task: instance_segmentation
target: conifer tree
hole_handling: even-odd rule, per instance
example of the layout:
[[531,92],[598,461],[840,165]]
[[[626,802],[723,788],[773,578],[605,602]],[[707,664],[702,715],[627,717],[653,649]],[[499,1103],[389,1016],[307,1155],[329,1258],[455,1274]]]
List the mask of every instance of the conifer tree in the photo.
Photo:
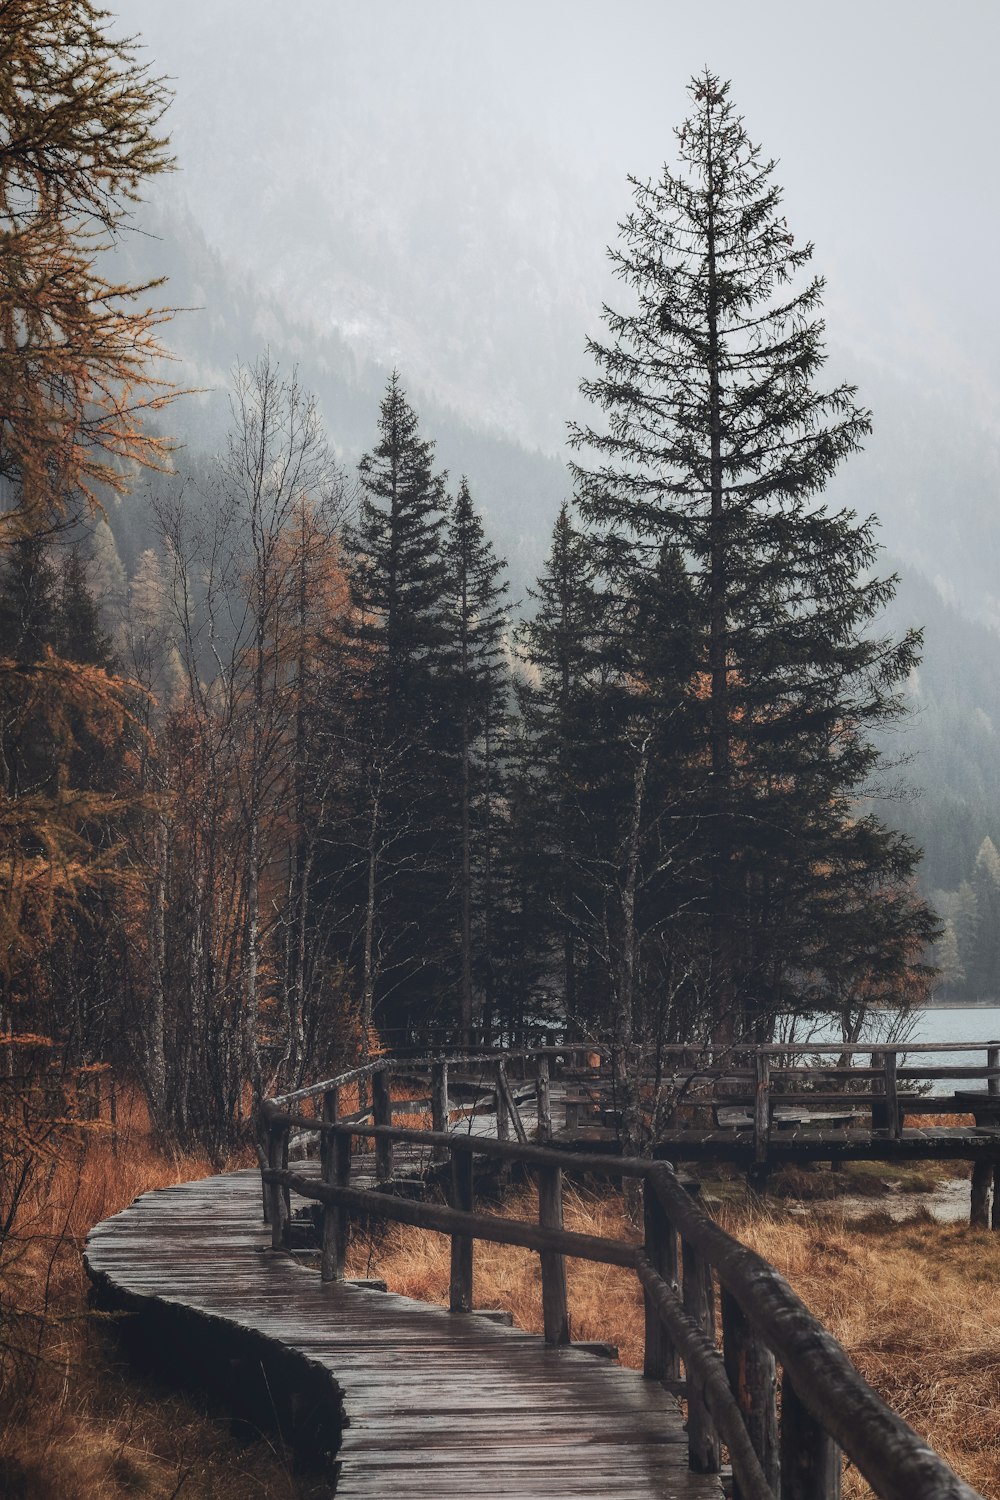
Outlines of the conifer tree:
[[359,917],[349,938],[360,982],[363,1035],[377,1017],[381,1024],[403,1025],[432,1013],[453,981],[448,968],[454,950],[447,826],[457,750],[448,738],[443,666],[448,639],[448,571],[443,554],[447,499],[444,476],[433,471],[433,443],[420,438],[416,419],[394,371],[380,409],[378,443],[358,465],[363,497],[357,521],[345,533],[353,612],[349,635],[352,661],[349,722],[354,755],[353,808],[350,828],[343,830],[340,855],[345,908]]
[[532,876],[525,866],[526,850],[521,850],[522,877],[546,904],[541,919],[560,951],[560,981],[565,1019],[573,1029],[581,1020],[579,926],[587,898],[581,888],[585,826],[581,797],[589,778],[584,764],[595,748],[590,707],[591,685],[597,662],[598,599],[595,587],[593,559],[564,502],[556,520],[547,565],[532,595],[539,606],[518,632],[518,644],[528,668],[519,685],[518,696],[524,731],[519,743],[516,796],[522,809],[518,821],[534,827],[532,846],[538,867]]
[[959,963],[964,975],[964,988],[966,993],[975,996],[981,921],[976,891],[970,881],[962,880],[956,895],[953,921],[959,957]]
[[977,997],[996,996],[1000,985],[1000,857],[992,839],[987,836],[983,840],[977,853],[972,881],[972,886],[975,893],[978,918],[974,963],[966,975]]
[[687,817],[701,857],[704,895],[699,903],[713,1028],[718,1040],[747,1030],[765,1035],[772,1014],[816,952],[834,873],[864,863],[889,886],[907,878],[917,851],[869,817],[855,818],[854,797],[878,763],[866,732],[902,712],[899,686],[918,657],[919,636],[881,639],[869,628],[895,585],[870,573],[877,554],[872,523],[824,505],[821,492],[842,459],[858,448],[870,425],[850,386],[823,387],[822,280],[804,277],[813,247],[794,244],[769,162],[752,143],[729,98],[729,86],[707,71],[690,83],[694,112],[677,133],[682,170],[666,168],[657,183],[633,182],[636,201],[611,260],[633,299],[626,311],[605,310],[608,341],[588,345],[598,372],[580,388],[602,411],[601,422],[572,427],[571,442],[591,455],[574,466],[581,512],[592,528],[596,562],[612,595],[630,595],[667,549],[684,562],[695,606],[687,673],[696,776]]
[[459,956],[459,1017],[463,1046],[472,1042],[474,955],[479,953],[487,1018],[491,1013],[494,988],[492,932],[495,900],[494,877],[500,742],[505,714],[506,678],[503,637],[509,619],[504,599],[508,586],[502,577],[506,564],[495,556],[463,476],[450,516],[444,554],[449,571],[449,616],[450,658],[445,669],[459,748],[458,789],[457,885],[460,899]]

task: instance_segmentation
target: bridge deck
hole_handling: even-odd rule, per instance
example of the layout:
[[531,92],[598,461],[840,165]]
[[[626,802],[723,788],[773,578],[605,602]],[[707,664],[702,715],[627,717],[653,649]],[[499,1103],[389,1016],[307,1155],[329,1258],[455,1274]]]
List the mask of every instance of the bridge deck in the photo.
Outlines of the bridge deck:
[[268,1250],[269,1238],[261,1223],[259,1174],[245,1171],[148,1193],[119,1215],[97,1226],[88,1240],[86,1259],[90,1276],[119,1301],[156,1307],[160,1314],[185,1309],[281,1344],[330,1374],[330,1403],[340,1395],[343,1425],[337,1500],[397,1496],[471,1500],[473,1496],[562,1497],[605,1496],[644,1500],[720,1500],[719,1479],[688,1472],[686,1441],[677,1404],[659,1385],[583,1352],[547,1347],[539,1338],[471,1315],[457,1315],[404,1297],[319,1281],[319,1276]]

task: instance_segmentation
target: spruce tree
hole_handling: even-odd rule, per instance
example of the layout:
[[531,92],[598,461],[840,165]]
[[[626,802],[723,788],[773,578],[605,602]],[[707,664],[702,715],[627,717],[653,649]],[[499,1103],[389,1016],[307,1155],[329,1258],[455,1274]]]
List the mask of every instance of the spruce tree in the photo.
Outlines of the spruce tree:
[[499,745],[503,735],[507,681],[503,637],[509,619],[504,599],[508,586],[502,577],[506,564],[495,556],[463,476],[450,516],[444,556],[449,570],[449,618],[450,660],[445,669],[458,750],[456,881],[459,893],[459,1017],[463,1046],[472,1042],[474,955],[479,953],[485,1016],[491,1020],[493,993],[493,942],[495,846],[499,791]]
[[519,742],[515,796],[520,809],[518,826],[532,829],[532,873],[525,867],[527,848],[520,848],[521,880],[544,905],[536,920],[539,933],[547,930],[560,955],[558,980],[565,1019],[572,1031],[581,1023],[581,960],[580,921],[589,904],[583,874],[587,813],[581,803],[590,780],[587,765],[595,750],[591,712],[591,686],[597,663],[598,602],[592,558],[564,502],[556,519],[547,566],[531,596],[538,608],[519,630],[518,645],[528,669],[519,684],[518,697],[523,729]]
[[977,853],[972,881],[972,886],[975,893],[979,918],[974,966],[968,977],[976,995],[980,998],[997,996],[1000,982],[1000,856],[991,838],[987,836],[983,840]]
[[357,520],[345,535],[352,607],[349,634],[351,669],[346,677],[352,782],[349,825],[341,840],[345,905],[355,915],[350,954],[359,973],[364,1034],[374,1020],[399,1028],[434,1014],[452,980],[447,968],[453,951],[448,857],[448,810],[457,752],[449,737],[445,690],[445,655],[449,640],[448,571],[443,554],[447,499],[444,476],[433,471],[433,444],[420,437],[416,418],[394,371],[381,404],[377,444],[359,463],[362,498]]
[[877,893],[909,877],[918,857],[910,844],[855,813],[855,797],[879,762],[866,733],[902,712],[899,686],[918,657],[919,636],[880,639],[871,626],[896,581],[871,575],[877,552],[872,522],[825,506],[820,495],[842,459],[858,448],[870,425],[850,386],[823,387],[822,280],[805,276],[813,246],[795,243],[783,216],[772,164],[751,141],[729,98],[729,87],[708,71],[690,83],[694,112],[677,133],[682,170],[666,168],[657,184],[633,181],[636,205],[610,258],[632,297],[626,311],[605,310],[609,339],[588,344],[598,372],[580,388],[602,411],[602,421],[571,428],[573,446],[590,454],[573,467],[581,512],[592,528],[595,561],[612,596],[631,595],[667,550],[684,562],[695,604],[687,669],[695,779],[687,817],[703,875],[701,900],[705,982],[717,1039],[748,1031],[766,1035],[770,1017],[814,963],[836,872],[856,883],[856,864],[866,862]]

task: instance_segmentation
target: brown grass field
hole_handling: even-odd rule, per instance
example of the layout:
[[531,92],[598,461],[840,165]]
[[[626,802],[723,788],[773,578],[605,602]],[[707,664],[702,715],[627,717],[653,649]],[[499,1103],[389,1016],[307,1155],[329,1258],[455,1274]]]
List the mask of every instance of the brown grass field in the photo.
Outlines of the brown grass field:
[[[779,1267],[807,1304],[832,1331],[870,1383],[970,1483],[992,1500],[1000,1491],[1000,1236],[935,1222],[921,1212],[902,1225],[877,1212],[851,1225],[827,1203],[805,1219],[770,1201],[766,1205],[722,1204],[714,1213],[726,1228]],[[618,1344],[622,1363],[638,1368],[642,1361],[643,1313],[639,1287],[631,1272],[584,1262],[568,1262],[573,1338]],[[354,1273],[383,1276],[393,1290],[443,1304],[448,1296],[449,1244],[445,1237],[392,1224],[380,1237],[354,1246]],[[510,1309],[518,1326],[541,1331],[541,1291],[537,1257],[513,1247],[477,1244],[475,1253],[476,1305]],[[589,1233],[629,1237],[620,1197],[568,1188],[566,1227]],[[527,1219],[537,1217],[537,1199],[525,1188],[511,1198],[507,1211]],[[844,1495],[858,1498],[872,1493],[856,1471],[847,1470]]]
[[[261,1438],[250,1440],[219,1414],[126,1366],[101,1321],[88,1312],[80,1252],[89,1227],[149,1188],[209,1173],[207,1158],[162,1156],[153,1149],[143,1110],[134,1100],[123,1111],[116,1155],[105,1126],[66,1146],[56,1167],[39,1182],[13,1257],[0,1264],[0,1494],[9,1500],[91,1500],[140,1496],[186,1500],[285,1500],[329,1493],[292,1475],[284,1456]],[[932,1221],[918,1210],[911,1222],[895,1224],[881,1211],[849,1224],[818,1180],[808,1215],[794,1213],[788,1196],[748,1205],[732,1180],[710,1186],[721,1223],[778,1266],[879,1392],[973,1485],[992,1500],[1000,1500],[1000,1236]],[[574,1338],[617,1343],[624,1364],[641,1365],[642,1309],[638,1285],[628,1272],[581,1262],[569,1263]],[[352,1250],[353,1273],[384,1276],[394,1289],[437,1303],[447,1299],[449,1245],[441,1236],[389,1225],[380,1236],[358,1239]],[[525,1329],[542,1327],[537,1257],[512,1248],[476,1245],[476,1305],[508,1308]],[[568,1186],[566,1224],[587,1233],[628,1235],[620,1197]],[[504,1211],[530,1219],[538,1212],[533,1190],[521,1187],[510,1195]],[[849,1470],[844,1494],[859,1498],[869,1491]],[[855,1170],[842,1174],[851,1193],[865,1173]]]
[[249,1440],[233,1429],[223,1415],[208,1416],[201,1402],[137,1373],[121,1360],[105,1322],[88,1311],[81,1251],[91,1225],[121,1209],[147,1189],[210,1174],[209,1160],[195,1156],[167,1157],[153,1149],[144,1109],[132,1098],[120,1110],[116,1153],[106,1123],[65,1135],[58,1159],[41,1175],[0,1264],[0,1495],[6,1500],[99,1500],[140,1496],[155,1500],[297,1500],[309,1494],[329,1495],[328,1485],[312,1492],[291,1475],[285,1457],[262,1439]]

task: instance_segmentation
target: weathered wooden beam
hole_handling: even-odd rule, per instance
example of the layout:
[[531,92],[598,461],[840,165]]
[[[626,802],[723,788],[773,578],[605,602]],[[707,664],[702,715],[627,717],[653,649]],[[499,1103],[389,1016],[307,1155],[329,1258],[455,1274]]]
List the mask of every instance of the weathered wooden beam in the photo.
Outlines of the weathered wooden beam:
[[780,1486],[781,1500],[840,1500],[842,1463],[840,1449],[821,1423],[801,1400],[794,1384],[786,1371],[783,1375],[780,1450]]
[[[719,1473],[721,1468],[721,1450],[719,1433],[707,1400],[697,1369],[686,1367],[687,1384],[689,1468],[698,1473]],[[693,1244],[682,1237],[682,1282],[683,1306],[689,1317],[701,1329],[708,1343],[714,1343],[714,1290],[710,1265]]]
[[[343,1264],[338,1241],[336,1220],[339,1210],[330,1204],[324,1204],[322,1211],[321,1250],[321,1280],[325,1282],[339,1280],[343,1274]],[[323,1131],[320,1146],[321,1180],[328,1185],[337,1185],[337,1143],[342,1140],[350,1141],[349,1137],[338,1137]],[[339,1115],[339,1089],[334,1088],[325,1091],[322,1097],[322,1117],[325,1124],[335,1124]],[[348,1164],[350,1159],[350,1149],[348,1144]]]
[[[640,1282],[659,1312],[674,1344],[681,1350],[689,1376],[695,1377],[718,1430],[729,1451],[734,1473],[739,1475],[744,1500],[775,1500],[775,1496],[762,1471],[727,1379],[722,1357],[715,1345],[685,1310],[677,1293],[655,1271],[644,1253],[640,1253],[635,1267]],[[689,1401],[691,1379],[687,1390]]]
[[[430,1146],[440,1142],[450,1147],[455,1133],[443,1134],[399,1126],[381,1127],[341,1122],[328,1126],[312,1118],[291,1113],[279,1112],[270,1117],[276,1121],[316,1131],[329,1130],[334,1133],[376,1139],[381,1135],[387,1135],[394,1141]],[[477,1154],[533,1165],[542,1165],[551,1160],[566,1162],[566,1156],[548,1147],[499,1140],[477,1135],[472,1143]],[[648,1159],[606,1156],[591,1153],[573,1152],[572,1165],[582,1171],[591,1171],[609,1177],[644,1177],[654,1164]]]
[[780,1274],[751,1249],[732,1239],[691,1202],[669,1167],[656,1163],[649,1174],[666,1211],[684,1237],[691,1240],[715,1268],[722,1285],[735,1296],[756,1330],[765,1340],[808,1410],[823,1424],[883,1500],[975,1500],[981,1500],[868,1385],[831,1334],[812,1315]]
[[[451,1241],[450,1308],[452,1312],[467,1312],[472,1310],[474,1267],[474,1240],[471,1233],[452,1230]],[[451,1149],[451,1195],[452,1211],[473,1218],[474,1200],[474,1158],[471,1150],[456,1140]]]
[[[561,1252],[548,1250],[540,1253],[544,1334],[547,1344],[565,1345],[570,1343],[570,1324],[565,1259]],[[561,1167],[551,1165],[538,1169],[537,1176],[539,1203],[539,1223],[543,1228],[561,1232],[563,1228],[562,1177]]]
[[886,1083],[884,1057],[880,1049],[871,1053],[871,1065],[877,1076],[873,1078],[872,1087],[871,1122],[873,1130],[886,1130],[888,1126],[888,1111],[884,1101]]
[[897,1055],[895,1049],[887,1049],[883,1053],[885,1080],[885,1100],[886,1127],[893,1139],[900,1139],[902,1132],[902,1119],[897,1088]]
[[[391,1078],[385,1070],[371,1075],[374,1123],[379,1126],[390,1127],[392,1123]],[[391,1181],[393,1164],[393,1144],[392,1137],[388,1135],[376,1136],[375,1149],[375,1177],[377,1182]]]
[[989,1195],[994,1176],[994,1163],[989,1161],[976,1161],[973,1165],[971,1184],[970,1223],[971,1228],[984,1229],[990,1227]]
[[770,1137],[771,1120],[770,1071],[770,1060],[767,1054],[758,1052],[755,1057],[754,1140],[754,1163],[763,1164],[767,1160]]
[[[282,1182],[280,1175],[272,1178],[269,1200],[269,1219],[272,1249],[282,1249],[286,1241],[290,1204],[288,1189]],[[288,1162],[287,1145],[290,1132],[287,1125],[272,1121],[268,1127],[268,1141],[267,1158],[271,1172],[280,1174],[286,1171]]]
[[542,1056],[537,1061],[536,1084],[537,1117],[538,1121],[537,1135],[540,1143],[550,1142],[552,1138],[552,1129],[549,1086],[549,1058]]
[[[676,1230],[664,1211],[662,1204],[647,1180],[643,1185],[644,1249],[651,1266],[669,1287],[676,1289],[678,1281],[678,1246]],[[643,1373],[647,1378],[677,1382],[680,1374],[680,1364],[678,1351],[650,1293],[644,1289],[645,1340]]]
[[[440,1134],[447,1133],[449,1128],[449,1115],[448,1062],[442,1059],[434,1064],[431,1070],[431,1107],[433,1132]],[[434,1161],[443,1161],[448,1159],[448,1148],[439,1142],[431,1148]]]
[[[296,1193],[310,1200],[336,1203],[361,1214],[384,1218],[447,1234],[467,1235],[497,1243],[517,1245],[535,1251],[556,1251],[566,1256],[633,1268],[642,1252],[640,1248],[625,1241],[582,1234],[574,1231],[548,1229],[525,1221],[457,1210],[440,1205],[402,1199],[383,1193],[352,1188],[329,1187],[314,1178],[288,1172],[280,1175]],[[268,1170],[265,1181],[275,1176]]]
[[[522,1144],[526,1144],[528,1137],[512,1092],[504,1063],[501,1061],[497,1067],[497,1083],[498,1097],[502,1096],[506,1117],[513,1126],[518,1141]],[[498,1105],[498,1124],[499,1122],[499,1103]]]
[[[720,1298],[723,1338],[723,1357],[728,1378],[751,1443],[758,1458],[764,1475],[772,1490],[778,1494],[780,1467],[776,1402],[777,1380],[775,1359],[765,1341],[754,1329],[736,1299],[723,1287]],[[747,1500],[738,1476],[734,1475],[733,1500]]]

